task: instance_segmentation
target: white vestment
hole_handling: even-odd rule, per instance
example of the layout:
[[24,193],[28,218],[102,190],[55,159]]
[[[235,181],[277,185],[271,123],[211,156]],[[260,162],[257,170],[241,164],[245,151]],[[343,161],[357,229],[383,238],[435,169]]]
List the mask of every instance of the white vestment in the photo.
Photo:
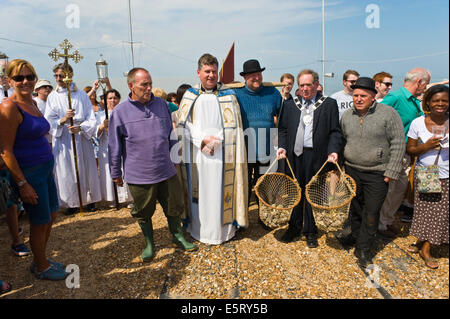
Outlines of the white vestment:
[[[231,223],[223,224],[222,219],[223,187],[223,168],[222,149],[220,146],[215,148],[214,155],[204,154],[200,149],[202,140],[207,136],[216,136],[223,140],[223,128],[221,111],[217,97],[213,94],[201,94],[195,102],[192,113],[194,118],[193,123],[191,115],[187,120],[186,127],[190,136],[189,138],[193,144],[193,157],[198,173],[198,203],[191,202],[191,219],[187,229],[193,238],[207,244],[220,244],[225,241],[229,240],[235,235],[236,227]],[[188,180],[192,183],[192,178],[188,175]]]
[[42,100],[38,97],[33,97],[33,99],[36,103],[39,110],[44,116],[45,113],[46,103],[47,102]]
[[[108,136],[107,131],[104,130],[100,135],[96,134],[99,141],[98,160],[99,169],[100,175],[100,186],[102,198],[105,201],[110,202],[115,201],[114,190],[114,183],[111,177],[110,173],[108,155]],[[117,190],[119,202],[120,203],[128,202],[132,200],[127,186],[125,182],[123,187],[117,186]],[[100,126],[106,118],[104,111],[99,111],[96,117],[97,119],[97,125]]]
[[[67,127],[71,124],[69,120],[65,125],[60,125],[60,121],[65,115],[68,109],[68,98],[66,89],[59,87],[56,90],[51,92],[48,97],[46,106],[45,117],[51,125],[50,133],[52,136],[52,146],[55,159],[55,179],[58,190],[60,207],[68,207],[72,208],[79,207],[79,202],[72,138]],[[71,93],[72,109],[75,110],[74,125],[80,126],[82,131],[75,135],[82,202],[83,205],[97,202],[101,200],[101,196],[98,172],[91,139],[97,131],[97,125],[92,105],[89,98],[85,92],[81,90],[73,91],[73,84]]]

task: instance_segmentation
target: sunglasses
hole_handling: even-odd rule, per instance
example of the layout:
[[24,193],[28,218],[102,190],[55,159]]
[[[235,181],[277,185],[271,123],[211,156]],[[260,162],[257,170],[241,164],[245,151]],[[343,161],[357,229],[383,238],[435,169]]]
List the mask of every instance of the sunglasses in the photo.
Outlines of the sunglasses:
[[390,82],[381,82],[388,87],[391,87],[392,85],[392,83]]
[[346,80],[346,81],[351,83],[352,85],[356,84],[357,80]]
[[21,82],[25,80],[23,79],[27,79],[27,81],[34,81],[36,79],[35,75],[31,74],[27,75],[19,75],[11,77],[11,79],[15,81],[16,82]]
[[51,91],[52,87],[52,86],[45,85],[38,88],[39,89],[43,88],[50,89]]
[[57,78],[64,78],[64,75],[62,74],[54,74],[54,77]]

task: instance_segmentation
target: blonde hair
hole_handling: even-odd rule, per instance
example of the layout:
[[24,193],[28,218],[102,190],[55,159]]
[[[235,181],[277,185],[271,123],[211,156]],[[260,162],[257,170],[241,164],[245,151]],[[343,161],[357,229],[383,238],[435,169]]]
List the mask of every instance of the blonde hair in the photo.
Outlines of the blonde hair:
[[161,88],[154,88],[153,87],[152,92],[156,97],[159,97],[165,100],[166,100],[167,96],[166,92]]
[[6,75],[8,78],[12,78],[14,76],[18,75],[24,67],[25,67],[29,68],[32,73],[35,77],[37,82],[38,78],[38,77],[36,72],[33,66],[28,61],[21,59],[15,59],[8,63],[6,70]]

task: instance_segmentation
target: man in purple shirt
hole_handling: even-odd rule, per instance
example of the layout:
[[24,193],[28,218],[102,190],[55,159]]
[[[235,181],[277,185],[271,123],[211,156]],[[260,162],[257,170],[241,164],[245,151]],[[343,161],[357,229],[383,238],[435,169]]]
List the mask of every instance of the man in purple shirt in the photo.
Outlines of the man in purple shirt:
[[[160,203],[167,218],[170,230],[174,238],[172,242],[188,252],[198,248],[193,244],[186,241],[183,235],[180,216],[183,211],[182,189],[177,177],[175,167],[170,157],[170,149],[178,141],[170,139],[172,128],[171,116],[166,102],[152,94],[152,80],[148,71],[142,68],[134,68],[128,74],[127,78],[128,86],[131,92],[127,100],[118,105],[111,114],[109,124],[109,142],[108,146],[111,177],[117,185],[122,186],[124,179],[127,183],[134,201],[134,207],[131,212],[132,216],[137,220],[146,240],[147,245],[142,254],[143,261],[149,261],[153,258],[155,249],[153,237],[152,217],[156,206],[156,199]],[[123,164],[124,175],[122,178],[122,165]]]

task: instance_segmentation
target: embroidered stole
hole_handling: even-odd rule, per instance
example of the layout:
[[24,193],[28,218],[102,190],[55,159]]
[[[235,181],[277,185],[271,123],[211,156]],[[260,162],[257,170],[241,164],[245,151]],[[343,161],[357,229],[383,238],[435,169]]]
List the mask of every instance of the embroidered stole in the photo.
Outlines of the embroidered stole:
[[[223,188],[222,223],[224,224],[233,223],[236,219],[236,202],[235,195],[236,147],[237,129],[239,128],[236,110],[237,104],[233,98],[233,91],[223,90],[219,89],[216,93],[222,117],[224,142],[222,143],[223,159],[223,180],[222,190]],[[190,90],[186,91],[180,104],[178,123],[177,127],[186,128],[186,121],[190,114],[193,122],[195,116],[193,108],[197,99],[203,92],[194,88],[195,93]],[[198,175],[197,166],[193,158],[193,144],[189,142],[190,146],[190,159],[187,155],[182,146],[182,163],[181,167],[183,183],[187,186],[187,168],[186,163],[190,163],[192,168],[191,171],[192,201],[198,202]],[[187,208],[189,213],[189,203],[187,203]],[[178,140],[181,140],[181,135]]]

